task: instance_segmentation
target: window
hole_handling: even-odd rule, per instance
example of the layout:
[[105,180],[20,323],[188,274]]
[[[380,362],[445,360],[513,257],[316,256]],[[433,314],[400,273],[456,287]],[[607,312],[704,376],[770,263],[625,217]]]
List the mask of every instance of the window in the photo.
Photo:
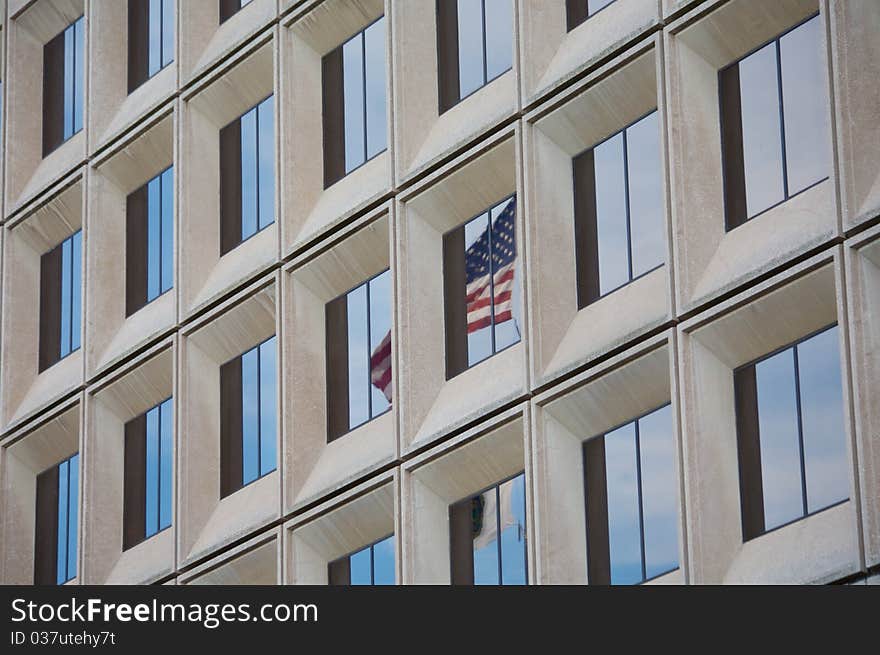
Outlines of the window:
[[36,501],[34,571],[34,583],[38,585],[63,584],[77,576],[77,535],[78,517],[79,455],[75,455],[39,474],[36,479]]
[[771,530],[847,500],[849,493],[849,469],[844,430],[838,329],[836,325],[734,371],[734,376],[742,516],[743,540],[749,540]]
[[569,32],[585,21],[591,16],[597,13],[602,9],[612,3],[615,0],[566,0],[566,7],[567,29]]
[[670,404],[666,405],[626,424],[585,442],[583,447],[587,526],[588,572],[590,584],[637,584],[662,575],[678,568],[678,516]]
[[274,156],[274,96],[270,96],[220,130],[220,173],[221,255],[225,254],[247,239],[274,222],[275,203]]
[[173,168],[170,167],[127,196],[126,215],[126,316],[130,315],[172,288],[173,278],[174,211],[173,204]]
[[44,158],[64,142],[82,129],[83,123],[83,36],[84,22],[82,16],[45,45],[43,57],[43,123],[42,150]]
[[391,374],[391,270],[387,270],[327,304],[325,308],[327,375],[328,442],[333,440],[366,422],[390,410],[392,395]]
[[328,577],[330,585],[395,585],[395,559],[394,536],[391,535],[358,551],[342,557],[328,564]]
[[169,398],[125,424],[124,459],[123,550],[130,548],[171,526],[172,512],[173,431],[173,400]]
[[276,338],[272,337],[220,367],[221,441],[221,498],[229,495],[276,469]]
[[573,159],[578,308],[582,308],[609,293],[664,264],[666,256],[665,222],[661,172],[658,115],[656,110]]
[[251,2],[251,0],[219,0],[219,21],[221,24],[231,17],[242,8]]
[[726,228],[730,230],[827,178],[830,164],[829,124],[820,20],[817,15],[719,72],[725,197]]
[[383,16],[322,58],[323,127],[324,147],[324,187],[328,187],[387,148],[386,105],[385,20]]
[[439,110],[441,114],[512,67],[513,0],[437,0]]
[[449,514],[451,542],[452,585],[523,585],[527,583],[527,559],[525,481],[524,472],[515,477],[450,506]]
[[445,235],[443,241],[447,380],[469,367],[520,341],[519,301],[520,287],[515,272],[517,256],[516,245],[516,197],[506,199]]
[[130,93],[174,60],[174,0],[128,0],[128,89]]
[[82,239],[81,230],[76,232],[50,251],[41,256],[40,291],[40,322],[39,371],[41,372],[68,355],[80,348],[81,312],[81,261]]

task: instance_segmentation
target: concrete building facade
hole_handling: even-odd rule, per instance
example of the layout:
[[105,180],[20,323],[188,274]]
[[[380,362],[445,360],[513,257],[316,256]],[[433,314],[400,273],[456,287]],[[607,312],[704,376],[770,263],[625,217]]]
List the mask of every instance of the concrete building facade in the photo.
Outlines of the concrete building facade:
[[[568,30],[566,0],[511,0],[511,67],[442,111],[437,0],[251,0],[223,21],[219,0],[159,2],[174,15],[173,57],[131,92],[126,86],[130,4],[106,0],[5,0],[2,14],[2,225],[0,243],[0,583],[32,584],[39,547],[36,493],[40,474],[78,452],[77,521],[67,543],[71,584],[327,584],[329,564],[393,534],[395,578],[399,584],[451,583],[451,505],[524,471],[526,576],[530,584],[595,583],[585,501],[585,442],[660,407],[669,406],[675,567],[647,582],[675,584],[880,582],[880,87],[880,4],[874,0],[614,0]],[[742,456],[735,371],[836,323],[842,400],[845,499],[751,538],[744,537]],[[816,14],[831,148],[827,177],[734,229],[727,229],[718,72]],[[656,109],[659,137],[663,264],[589,304],[579,303],[572,159]],[[516,197],[518,342],[456,375],[448,376],[443,236],[506,197]],[[391,272],[392,408],[335,439],[328,439],[327,304],[388,268]],[[328,53],[384,16],[386,149],[327,186],[326,106],[321,101]],[[224,365],[276,335],[274,468],[230,494],[221,486]],[[223,132],[231,122],[270,96],[274,115],[272,147],[274,221],[222,254]],[[173,400],[169,527],[126,548],[126,425],[170,396]],[[128,197],[172,165],[173,287],[132,314],[126,311]],[[73,234],[82,234],[80,347],[48,367],[41,367],[41,257]],[[82,128],[45,156],[42,152],[45,44],[83,15]]]

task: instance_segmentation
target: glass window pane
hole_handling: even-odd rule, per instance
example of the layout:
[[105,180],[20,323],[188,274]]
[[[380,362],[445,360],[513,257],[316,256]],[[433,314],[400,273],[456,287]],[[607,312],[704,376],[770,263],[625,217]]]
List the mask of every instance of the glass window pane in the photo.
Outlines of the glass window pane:
[[803,430],[808,512],[817,511],[849,497],[850,487],[850,473],[845,439],[841,375],[839,353],[839,330],[836,326],[801,343],[797,347]]
[[363,69],[364,64],[363,53],[363,35],[359,34],[343,44],[343,87],[344,109],[345,168],[346,174],[363,163],[365,158],[365,131]]
[[369,359],[367,325],[367,285],[362,285],[347,294],[347,300],[348,343],[349,427],[353,428],[363,423],[369,419],[369,396],[370,392],[369,371]]
[[395,556],[394,537],[393,535],[377,543],[373,547],[373,563],[374,585],[394,585],[396,581],[395,570]]
[[349,557],[350,565],[350,581],[351,585],[372,585],[371,560],[371,548],[367,547],[353,554]]
[[160,294],[162,265],[161,258],[161,248],[162,236],[160,232],[162,225],[162,202],[160,178],[156,177],[148,182],[147,189],[148,240],[147,245],[147,301],[153,300]]
[[391,390],[390,384],[391,368],[390,360],[391,354],[390,338],[391,318],[391,274],[389,270],[372,279],[369,283],[370,321],[370,388],[372,407],[372,417],[377,416],[387,410],[390,405],[383,389]]
[[629,266],[626,221],[626,195],[624,183],[625,176],[623,148],[623,133],[618,133],[594,148],[597,235],[598,247],[600,295],[603,295],[629,282]]
[[499,490],[501,533],[502,585],[525,585],[527,580],[526,557],[526,523],[525,476],[522,474],[500,485]]
[[74,70],[75,44],[75,27],[72,25],[65,29],[64,36],[64,99],[63,104],[64,124],[63,133],[64,139],[68,139],[74,132],[74,95],[75,91]]
[[158,72],[162,66],[161,60],[162,38],[162,18],[161,14],[162,0],[149,0],[148,19],[148,30],[149,34],[148,47],[148,75],[151,76]]
[[491,316],[492,308],[489,278],[488,212],[465,224],[464,248],[465,246],[467,326],[468,366],[473,365],[492,355],[492,339]]
[[274,171],[275,155],[274,124],[274,97],[270,96],[258,106],[259,152],[259,171],[258,175],[259,191],[259,230],[273,223],[275,219],[275,175]]
[[385,18],[383,17],[365,30],[364,36],[365,40],[366,92],[367,124],[366,128],[367,140],[367,158],[371,158],[387,148],[387,130],[386,67],[385,28]]
[[174,0],[163,0],[162,23],[162,60],[161,65],[164,67],[173,61],[174,57],[174,25],[175,27],[174,13],[175,7]]
[[629,191],[632,270],[633,277],[637,277],[663,264],[666,257],[666,241],[660,153],[660,130],[658,122],[658,113],[654,111],[627,129],[627,162]]
[[667,405],[639,419],[639,439],[641,466],[642,501],[645,548],[646,577],[651,578],[678,567],[678,496],[675,477],[675,460],[673,443],[671,406]]
[[83,106],[84,86],[83,81],[84,67],[84,21],[82,17],[75,23],[75,37],[74,82],[75,86],[74,99],[74,132],[78,132],[82,129],[83,113]]
[[463,98],[479,88],[485,83],[483,53],[483,25],[482,4],[481,0],[457,0],[457,8],[459,71],[459,97]]
[[784,192],[781,153],[781,141],[776,51],[776,43],[772,43],[739,62],[744,170],[746,193],[747,215],[751,217],[784,199]]
[[496,77],[512,67],[513,0],[485,0],[485,13],[487,81]]
[[58,499],[57,557],[57,581],[59,585],[67,581],[67,564],[68,558],[67,554],[68,538],[68,513],[69,503],[68,499],[69,481],[69,462],[65,461],[59,465],[58,474],[58,482],[59,486]]
[[242,221],[242,240],[246,239],[257,232],[257,174],[257,116],[256,107],[240,117],[242,169],[241,173]]
[[173,472],[173,399],[169,399],[160,404],[160,451],[159,528],[163,529],[171,525],[172,510]]
[[259,347],[260,371],[260,468],[259,475],[263,475],[275,469],[276,464],[276,340],[273,336]]
[[588,4],[588,15],[593,15],[594,14],[615,0],[585,0]]
[[70,326],[72,321],[71,300],[72,300],[71,277],[71,253],[72,239],[66,239],[62,244],[61,287],[61,339],[60,354],[62,358],[71,352],[71,343]]
[[825,72],[825,58],[821,49],[820,20],[817,16],[780,38],[780,48],[785,129],[786,164],[790,194],[794,194],[827,176],[829,165],[829,127]]
[[242,439],[243,484],[246,485],[259,477],[259,418],[258,395],[258,349],[254,348],[242,355],[242,408],[243,424]]
[[519,341],[520,337],[519,327],[520,311],[519,295],[520,291],[520,281],[516,269],[516,199],[510,199],[499,204],[491,210],[492,230],[492,260],[494,291],[493,307],[495,327],[495,353]]
[[72,274],[71,285],[72,289],[70,302],[71,306],[71,319],[72,323],[70,327],[71,337],[70,350],[74,351],[80,348],[81,342],[80,336],[81,326],[81,306],[82,298],[81,293],[82,271],[82,233],[81,230],[72,235],[71,240]]
[[168,168],[161,176],[161,188],[162,206],[161,219],[162,223],[161,232],[162,236],[161,277],[161,292],[167,291],[173,287],[174,246],[174,214],[173,197],[174,193],[173,176],[173,168]]
[[145,522],[145,536],[149,537],[157,532],[159,521],[159,456],[160,438],[159,433],[160,427],[159,407],[154,407],[146,413],[146,452],[145,463],[146,467],[145,482],[146,499]]
[[474,523],[473,536],[474,585],[496,585],[500,584],[499,575],[498,548],[497,540],[498,536],[496,506],[497,487],[474,497],[473,518]]
[[73,579],[77,574],[77,557],[78,547],[77,543],[78,527],[78,516],[79,458],[78,454],[70,458],[69,465],[68,517],[67,538],[67,579]]
[[611,584],[633,584],[642,581],[641,546],[635,439],[635,423],[630,423],[605,435],[605,449],[608,517]]
[[794,373],[794,349],[788,349],[756,364],[759,433],[765,520],[765,529],[769,530],[803,515],[798,427]]

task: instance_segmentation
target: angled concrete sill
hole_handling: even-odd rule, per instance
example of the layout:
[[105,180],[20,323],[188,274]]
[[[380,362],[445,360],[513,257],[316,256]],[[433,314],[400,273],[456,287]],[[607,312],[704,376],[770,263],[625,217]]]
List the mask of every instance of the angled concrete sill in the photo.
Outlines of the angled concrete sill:
[[499,421],[490,421],[450,444],[444,444],[407,462],[402,473],[401,520],[403,524],[402,549],[406,555],[402,564],[403,584],[451,584],[449,505],[526,470],[526,492],[529,580],[534,581],[533,523],[531,489],[531,473],[526,464],[529,459],[525,427],[529,421],[528,408],[518,408],[515,412],[509,412]]
[[604,7],[572,30],[567,31],[565,2],[549,3],[542,0],[523,0],[520,4],[522,51],[523,106],[528,105],[618,49],[625,43],[629,43],[656,27],[660,20],[660,4],[658,0],[641,0],[614,2]]
[[666,182],[664,110],[659,101],[658,84],[663,68],[657,53],[657,38],[651,38],[615,60],[580,84],[563,105],[538,107],[527,120],[524,130],[525,179],[528,215],[541,218],[528,222],[531,302],[532,374],[535,385],[550,381],[650,331],[672,318],[671,242],[667,212],[662,211],[665,263],[578,310],[578,295],[573,158],[660,107],[658,115],[660,153],[658,179],[662,180],[664,209],[668,193]]
[[[174,137],[175,115],[169,113],[146,131],[105,158],[92,171],[89,184],[89,207],[93,238],[88,243],[87,260],[96,264],[86,270],[87,299],[86,316],[87,343],[86,368],[89,379],[126,358],[154,337],[172,328],[177,322],[176,292],[178,275],[174,269],[172,288],[126,317],[126,280],[130,273],[126,243],[127,197],[174,163]],[[175,206],[173,224],[177,233],[178,214]],[[172,174],[175,184],[179,172],[176,166]]]
[[392,189],[391,150],[391,45],[390,20],[385,20],[386,122],[387,148],[326,188],[324,182],[324,150],[322,108],[322,57],[381,17],[390,15],[390,4],[379,0],[329,0],[300,13],[281,30],[282,64],[281,77],[283,120],[288,127],[282,146],[282,160],[291,177],[282,192],[283,217],[282,250],[287,255],[341,224],[388,194]]
[[[449,154],[514,114],[518,108],[518,67],[515,48],[512,57],[513,67],[460,101],[441,115],[439,111],[437,52],[436,5],[433,0],[414,0],[392,4],[392,21],[395,27],[397,49],[394,55],[394,135],[398,148],[395,152],[395,178],[398,185],[414,178]],[[513,24],[513,42],[516,42],[517,27]]]
[[[371,487],[364,491],[364,484],[345,494],[342,499],[335,499],[308,513],[307,518],[299,517],[285,525],[285,584],[305,584],[328,585],[328,565],[336,559],[355,552],[392,534],[399,535],[395,519],[396,512],[394,491],[396,476],[388,474],[385,481],[376,487],[377,480],[370,480]],[[400,559],[398,555],[395,562],[398,569]],[[399,553],[397,545],[394,552]]]
[[[397,411],[394,403],[390,411],[366,422],[328,443],[327,356],[327,333],[325,306],[331,301],[391,267],[392,231],[391,206],[387,204],[372,214],[365,225],[304,265],[295,264],[283,273],[284,305],[287,309],[283,318],[284,331],[285,375],[284,417],[288,439],[285,449],[284,513],[314,501],[318,497],[337,489],[391,462],[397,455]],[[396,356],[396,340],[392,338],[392,358]],[[391,328],[394,335],[394,318],[392,314]]]
[[[585,478],[583,447],[585,442],[675,400],[674,348],[672,334],[668,331],[565,384],[564,390],[555,390],[552,396],[537,399],[534,406],[535,517],[539,582],[543,584],[589,584],[587,560]],[[668,464],[674,467],[676,503],[679,508],[676,524],[679,548],[678,561],[685,562],[684,510],[680,492],[680,437],[673,410],[672,438],[675,456]],[[685,584],[684,565],[673,571],[654,579],[650,583]]]
[[870,567],[880,563],[880,497],[874,492],[880,484],[880,400],[876,391],[880,373],[880,227],[875,227],[846,242],[844,250],[846,267],[852,369],[859,482],[866,565]]
[[[528,332],[523,320],[519,320],[520,341],[447,380],[446,373],[443,256],[443,235],[520,189],[516,173],[518,132],[510,129],[482,151],[479,146],[465,156],[467,163],[445,176],[438,175],[412,191],[398,206],[398,269],[400,363],[397,385],[401,415],[401,450],[410,452],[522,396],[528,387],[526,366]],[[524,263],[522,198],[518,196],[516,277],[526,274]],[[526,301],[524,291],[519,297],[519,317],[524,316]]]
[[[36,428],[28,428],[0,450],[0,465],[3,501],[0,522],[0,578],[7,584],[34,584],[34,542],[36,515],[36,476],[52,466],[82,451],[80,438],[81,426],[81,404],[78,398],[44,420]],[[79,513],[82,517],[82,476],[80,476]],[[82,549],[78,547],[77,572],[81,571]],[[76,543],[81,543],[82,531],[80,528]],[[69,584],[78,584],[79,578],[74,578]]]
[[[751,539],[743,541],[733,370],[836,322],[840,327],[841,363],[847,362],[843,340],[847,327],[840,281],[842,274],[842,249],[832,248],[759,285],[747,295],[741,294],[679,326],[679,360],[688,544],[691,581],[696,584],[825,582],[860,570],[860,552],[855,477],[851,468],[849,500]],[[854,432],[848,412],[843,413],[847,461],[854,462]],[[843,376],[842,403],[847,407],[851,393],[847,376]]]
[[[180,368],[179,387],[175,404],[179,409],[178,482],[177,540],[180,565],[194,562],[209,552],[277,519],[280,514],[280,505],[282,422],[276,424],[276,451],[280,455],[275,469],[222,499],[220,493],[220,366],[279,332],[276,304],[277,273],[255,284],[191,326],[180,342]],[[276,406],[281,407],[281,384],[276,380]]]
[[272,94],[277,108],[274,74],[275,43],[274,39],[241,57],[182,103],[180,143],[182,164],[178,175],[180,228],[178,232],[180,270],[175,283],[179,284],[181,318],[189,317],[277,262],[279,254],[278,190],[281,185],[277,151],[278,127],[276,119],[273,139],[276,146],[274,165],[274,220],[221,257],[220,158],[219,134],[222,128]]
[[[4,121],[9,142],[17,145],[8,149],[5,173],[6,215],[10,216],[25,210],[41,191],[69,173],[83,162],[86,156],[86,127],[88,119],[87,104],[83,93],[83,129],[72,135],[44,158],[42,152],[43,126],[42,102],[43,46],[84,13],[84,0],[46,0],[45,2],[31,3],[11,20],[4,30],[4,35],[8,42],[9,57],[4,88],[16,88],[15,102],[8,102]],[[88,50],[89,38],[87,28],[84,40],[84,53]],[[82,65],[87,70],[88,54]]]
[[0,397],[0,422],[6,431],[79,387],[84,381],[84,351],[87,346],[84,322],[80,323],[81,346],[41,372],[39,366],[41,256],[78,231],[83,228],[83,270],[87,269],[85,258],[89,246],[84,225],[84,180],[80,177],[70,186],[49,200],[32,214],[5,228],[3,290],[2,339],[0,359],[19,362],[14,366],[4,366]]
[[[677,285],[676,308],[684,313],[741,286],[777,265],[826,243],[840,233],[834,176],[796,193],[794,189],[789,199],[756,216],[730,231],[726,231],[718,71],[820,10],[819,0],[795,0],[785,3],[766,4],[735,0],[710,11],[708,6],[700,6],[680,18],[665,34],[666,78],[669,123],[681,127],[670,134],[669,149],[671,199]],[[823,2],[820,16],[823,45],[827,39],[825,32],[825,7]],[[831,102],[826,102],[827,113],[831,116]]]
[[199,585],[272,585],[279,584],[279,547],[280,537],[277,529],[272,529],[257,536],[221,555],[201,564],[179,577],[178,584]]
[[174,367],[175,351],[172,340],[167,340],[158,352],[141,361],[103,385],[90,389],[86,396],[85,458],[82,463],[87,484],[84,490],[83,531],[84,568],[81,576],[85,584],[146,584],[164,577],[175,570],[174,540],[176,518],[172,504],[171,527],[163,530],[128,549],[123,549],[124,514],[125,424],[174,395]]
[[219,2],[215,0],[187,0],[179,3],[178,22],[180,34],[186,34],[187,38],[181,39],[178,51],[180,55],[180,77],[182,86],[187,86],[201,76],[218,62],[231,54],[245,43],[268,27],[277,18],[277,0],[253,0],[221,24],[219,20]]

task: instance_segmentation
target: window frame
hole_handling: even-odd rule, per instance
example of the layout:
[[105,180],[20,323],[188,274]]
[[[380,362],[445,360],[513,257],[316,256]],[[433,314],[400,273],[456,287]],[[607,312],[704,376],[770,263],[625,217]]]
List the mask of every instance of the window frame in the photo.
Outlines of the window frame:
[[[528,487],[526,483],[525,468],[460,499],[450,503],[447,508],[447,514],[449,529],[450,579],[452,586],[475,586],[473,579],[473,537],[469,539],[469,546],[471,550],[470,567],[470,582],[461,582],[462,578],[458,575],[459,571],[466,573],[466,567],[461,563],[456,564],[456,554],[460,549],[464,549],[464,539],[462,535],[457,535],[453,513],[455,507],[467,501],[471,502],[477,497],[487,492],[494,490],[496,494],[496,526],[500,526],[500,505],[497,501],[501,486],[522,476],[524,488],[524,516],[525,520],[523,549],[524,555],[524,586],[529,586],[528,521]],[[490,586],[513,586],[503,584],[503,566],[501,546],[501,532],[498,528],[496,539],[498,546],[498,566],[499,584]]]
[[[517,190],[515,191],[442,234],[442,268],[444,323],[444,356],[446,382],[464,372],[517,345],[522,343],[522,326],[516,322],[516,317],[512,316],[510,320],[515,322],[519,335],[517,340],[496,350],[494,278],[495,274],[491,266],[491,257],[494,252],[492,237],[492,210],[503,206],[512,200],[515,204],[514,228],[515,262],[520,262],[520,247],[518,243],[518,220],[520,208]],[[459,299],[450,297],[456,290],[459,274],[466,290],[466,248],[461,249],[462,262],[463,266],[461,271],[451,271],[453,252],[451,242],[457,232],[461,231],[463,244],[466,225],[486,215],[490,261],[489,286],[492,299],[490,317],[492,352],[482,359],[472,364],[467,363],[468,348],[467,341],[467,313],[466,292]],[[522,290],[516,299],[511,298],[511,303],[522,301]],[[458,321],[457,312],[462,312],[463,322]],[[450,325],[453,320],[461,325],[454,326]]]
[[[717,73],[717,93],[718,97],[724,225],[726,233],[744,225],[828,180],[834,167],[832,153],[829,152],[828,171],[825,176],[792,193],[789,188],[789,176],[786,151],[786,138],[784,112],[785,102],[783,93],[781,39],[812,20],[820,17],[821,12],[815,12],[766,41],[719,69]],[[728,79],[728,71],[738,68],[740,63],[771,44],[775,44],[776,86],[779,100],[778,115],[780,135],[780,152],[782,172],[783,198],[749,217],[746,202],[746,183],[740,94],[741,90],[739,74],[737,72],[735,98],[728,96],[733,90],[724,91],[733,80]],[[829,116],[829,140],[832,135]],[[825,89],[826,97],[831,92]]]
[[[664,262],[633,277],[633,247],[627,135],[628,130],[655,113],[659,115],[659,107],[655,107],[615,132],[576,154],[572,158],[572,185],[574,200],[574,236],[577,296],[577,309],[581,310],[667,265],[668,261],[668,252],[664,257]],[[593,168],[592,199],[585,198],[579,202],[584,192],[579,165],[582,158],[618,135],[622,135],[623,165],[623,179],[625,198],[625,223],[627,239],[628,273],[627,281],[603,293],[601,291],[601,282],[598,270],[596,274],[597,295],[592,298],[588,288],[590,286],[588,268],[591,263],[586,260],[587,255],[584,251],[588,249],[588,233],[595,233],[596,250],[597,256],[599,251],[598,227],[586,225],[591,219],[598,226],[598,218],[595,209],[596,200],[595,189],[595,165]],[[662,165],[658,173],[662,187],[665,186],[662,167],[663,156],[661,139],[658,164]],[[666,234],[666,205],[660,207],[664,220],[663,228]],[[584,207],[584,201],[589,202],[593,208],[592,213]],[[668,247],[668,235],[664,234],[665,238],[664,245]],[[590,216],[584,216],[585,210]]]
[[[435,8],[436,34],[436,43],[438,62],[438,114],[442,115],[457,105],[486,87],[491,83],[513,69],[515,56],[513,37],[511,42],[510,65],[490,78],[488,74],[487,36],[486,25],[486,0],[480,0],[482,17],[482,65],[483,81],[482,85],[462,96],[459,76],[460,56],[458,41],[458,0],[436,0]],[[512,19],[511,30],[515,31],[515,11],[511,12]]]
[[[83,245],[82,226],[63,239],[56,245],[41,255],[40,264],[39,323],[38,346],[38,373],[42,373],[82,348],[82,326],[83,308],[82,304],[83,282]],[[64,245],[70,243],[69,282],[70,306],[67,325],[65,325],[63,308],[65,290]],[[68,335],[68,352],[63,351],[63,334],[66,328]],[[77,240],[79,245],[78,256],[75,256],[74,249]],[[78,260],[79,275],[74,275]],[[78,340],[74,348],[74,334]]]
[[[677,557],[678,564],[674,567],[648,577],[646,553],[642,469],[639,435],[639,421],[673,404],[669,400],[634,417],[613,426],[599,434],[594,435],[584,440],[581,445],[585,509],[585,522],[586,556],[589,584],[612,585],[610,561],[610,549],[607,500],[608,486],[607,478],[603,479],[602,500],[604,507],[604,532],[597,537],[593,534],[591,539],[590,518],[592,502],[596,500],[589,492],[591,478],[588,474],[588,449],[591,442],[595,444],[600,438],[603,442],[603,456],[605,436],[633,423],[634,429],[636,460],[636,478],[639,508],[639,540],[641,563],[641,580],[633,585],[614,585],[618,586],[638,586],[652,581],[681,569],[681,558]],[[597,538],[604,538],[608,553],[608,570],[599,567],[605,563],[597,563],[592,553],[596,553],[595,542]],[[674,424],[669,424],[670,436],[674,442]],[[681,548],[680,536],[677,535],[679,552]],[[681,510],[679,498],[679,516]]]
[[[171,164],[126,196],[126,264],[125,268],[126,294],[126,319],[174,289],[175,214],[173,205],[175,165]],[[149,254],[149,226],[150,208],[149,185],[158,180],[159,188],[158,226],[159,264],[159,293],[151,299],[149,296],[150,263]],[[163,225],[165,221],[163,198],[164,183],[163,178],[171,170],[172,215],[169,220],[172,229],[171,242],[171,252],[166,254],[163,236]],[[165,256],[171,258],[171,277],[170,286],[162,291]]]
[[[220,172],[219,180],[220,194],[219,219],[220,223],[220,257],[232,252],[242,244],[275,225],[279,218],[279,210],[276,196],[278,187],[278,168],[275,159],[277,152],[277,118],[278,114],[273,90],[220,129],[218,135],[220,146],[219,166]],[[242,203],[244,186],[241,141],[241,118],[255,111],[255,131],[256,135],[255,154],[256,169],[255,194],[257,201],[256,230],[246,237],[242,237],[244,215]],[[260,152],[259,145],[260,137],[259,106],[272,99],[273,185],[273,219],[260,227]],[[232,166],[228,165],[223,156],[235,153],[224,153],[224,139],[227,134],[237,135],[237,151],[236,163]],[[235,236],[233,241],[232,219],[237,218]],[[236,124],[236,128],[231,134],[224,131]],[[237,184],[229,185],[237,175]]]
[[[82,484],[81,465],[78,451],[36,474],[34,536],[34,585],[63,585],[77,577],[79,573],[78,566],[79,546],[78,541],[80,520],[79,504]],[[66,500],[64,538],[64,568],[63,577],[59,565],[61,529],[59,511],[62,499],[61,486],[61,469],[67,466],[65,496]],[[76,459],[77,480],[76,485],[76,498],[71,503],[71,462]],[[74,530],[71,534],[71,509],[76,511]],[[71,576],[71,536],[75,551],[73,555],[73,572]]]
[[[162,527],[162,487],[162,407],[171,400],[170,411],[172,415],[171,433],[168,437],[172,444],[171,461],[172,471],[170,482],[173,491],[174,485],[174,464],[173,460],[174,432],[174,417],[173,396],[169,396],[124,424],[123,521],[123,552],[135,547],[173,526],[173,497],[169,508],[168,524]],[[159,411],[157,439],[157,483],[155,492],[157,512],[156,530],[150,533],[146,524],[148,487],[147,470],[148,446],[149,435],[148,428],[148,414],[153,410]]]
[[127,73],[127,90],[129,95],[169,66],[173,64],[175,59],[174,34],[171,35],[172,43],[172,52],[169,60],[164,64],[166,39],[165,28],[169,27],[172,31],[176,31],[176,15],[173,9],[176,5],[174,0],[169,0],[172,10],[170,26],[165,24],[165,19],[166,0],[159,0],[159,67],[154,73],[150,73],[151,14],[150,9],[151,0],[128,0],[127,6],[128,16],[128,25],[127,54],[128,58]]
[[[377,585],[375,581],[375,559],[374,550],[377,545],[396,535],[393,531],[360,548],[351,551],[327,563],[328,581],[328,586],[361,586],[359,585],[352,585],[350,575],[350,558],[354,555],[370,548],[370,565],[371,581],[369,586],[386,586],[384,585]],[[397,557],[396,547],[394,561],[396,567]],[[339,579],[347,576],[347,583]],[[395,570],[395,580],[394,585],[398,584]]]
[[[385,26],[384,88],[386,111],[384,118],[386,138],[384,148],[369,156],[367,96],[366,31],[387,17],[384,13],[345,39],[338,45],[321,57],[323,153],[323,186],[325,190],[347,177],[384,153],[388,151],[388,133],[389,127],[387,117],[388,52],[387,48],[388,22]],[[362,109],[364,130],[363,145],[364,160],[349,170],[345,171],[345,133],[344,60],[343,47],[358,36],[361,41],[361,55],[362,59],[361,76],[363,94]]]
[[[82,14],[67,25],[47,42],[43,44],[42,67],[42,159],[46,158],[83,130],[85,102],[84,93],[85,79],[84,60],[86,56],[85,31],[85,15]],[[68,84],[70,85],[71,111],[71,133],[65,137],[66,125],[66,111],[65,102]],[[70,81],[66,77],[67,69],[66,34],[71,33],[73,59],[70,64]],[[83,61],[77,62],[77,31],[81,34],[81,53]],[[77,104],[79,108],[79,126],[77,129]],[[81,84],[79,89],[77,83],[78,71]]]
[[[367,300],[366,305],[367,342],[370,343],[371,331],[371,320],[370,283],[386,273],[392,274],[390,266],[325,303],[325,368],[326,378],[325,407],[327,415],[327,440],[328,444],[353,432],[392,411],[394,402],[389,402],[387,408],[378,414],[372,415],[372,391],[374,387],[370,375],[367,379],[368,419],[351,427],[350,420],[345,422],[349,427],[341,432],[338,415],[340,401],[336,400],[336,395],[331,393],[331,388],[340,383],[335,376],[331,379],[331,374],[336,368],[331,361],[331,353],[338,356],[339,352],[336,346],[339,341],[341,332],[335,332],[332,327],[341,331],[341,326],[331,326],[329,313],[331,305],[348,299],[348,295],[362,287],[366,287]],[[349,378],[346,374],[346,397],[345,410],[346,418],[350,419],[350,400],[348,396]],[[345,333],[346,355],[346,370],[348,361],[347,355],[349,348],[347,332],[348,326],[348,316],[346,311]],[[371,357],[372,353],[368,346],[368,372],[372,373]],[[393,320],[393,316],[388,318],[390,324]],[[391,292],[393,304],[393,287]],[[394,347],[392,338],[392,353]]]
[[[849,501],[849,496],[812,511],[808,510],[803,418],[797,350],[798,346],[834,328],[840,328],[839,320],[813,331],[791,342],[733,369],[734,407],[736,428],[738,477],[739,484],[742,537],[744,543],[786,527]],[[763,493],[763,473],[760,462],[760,429],[757,421],[759,401],[755,387],[754,407],[746,405],[749,401],[743,397],[741,376],[749,370],[755,371],[757,365],[788,350],[793,350],[796,405],[802,509],[801,515],[769,529],[766,528]],[[846,414],[844,406],[844,423],[841,427],[841,438],[845,440],[846,428]],[[840,388],[842,408],[843,406],[843,387]],[[839,356],[838,366],[842,366],[843,362]],[[757,449],[757,463],[753,451]],[[745,412],[754,413],[745,417]],[[760,502],[760,514],[757,506]],[[843,379],[843,368],[840,372]]]
[[[269,336],[220,365],[220,400],[219,404],[220,418],[220,496],[221,500],[270,475],[278,470],[279,454],[276,447],[274,466],[262,474],[262,425],[260,377],[261,361],[259,349],[269,341],[275,339],[275,369],[274,391],[277,400],[279,373],[278,363],[279,347],[277,333]],[[257,371],[257,412],[258,416],[257,453],[257,477],[245,483],[244,464],[244,404],[243,357],[253,351],[257,351],[258,362]],[[237,381],[237,393],[232,395],[238,398],[238,405],[231,405],[225,401],[226,385]],[[274,436],[277,442],[280,427],[279,408],[277,401],[274,416]],[[229,374],[224,373],[224,368],[228,365],[236,366],[235,376],[230,379]],[[229,423],[230,418],[238,424],[237,429]],[[238,410],[233,417],[233,410]]]

